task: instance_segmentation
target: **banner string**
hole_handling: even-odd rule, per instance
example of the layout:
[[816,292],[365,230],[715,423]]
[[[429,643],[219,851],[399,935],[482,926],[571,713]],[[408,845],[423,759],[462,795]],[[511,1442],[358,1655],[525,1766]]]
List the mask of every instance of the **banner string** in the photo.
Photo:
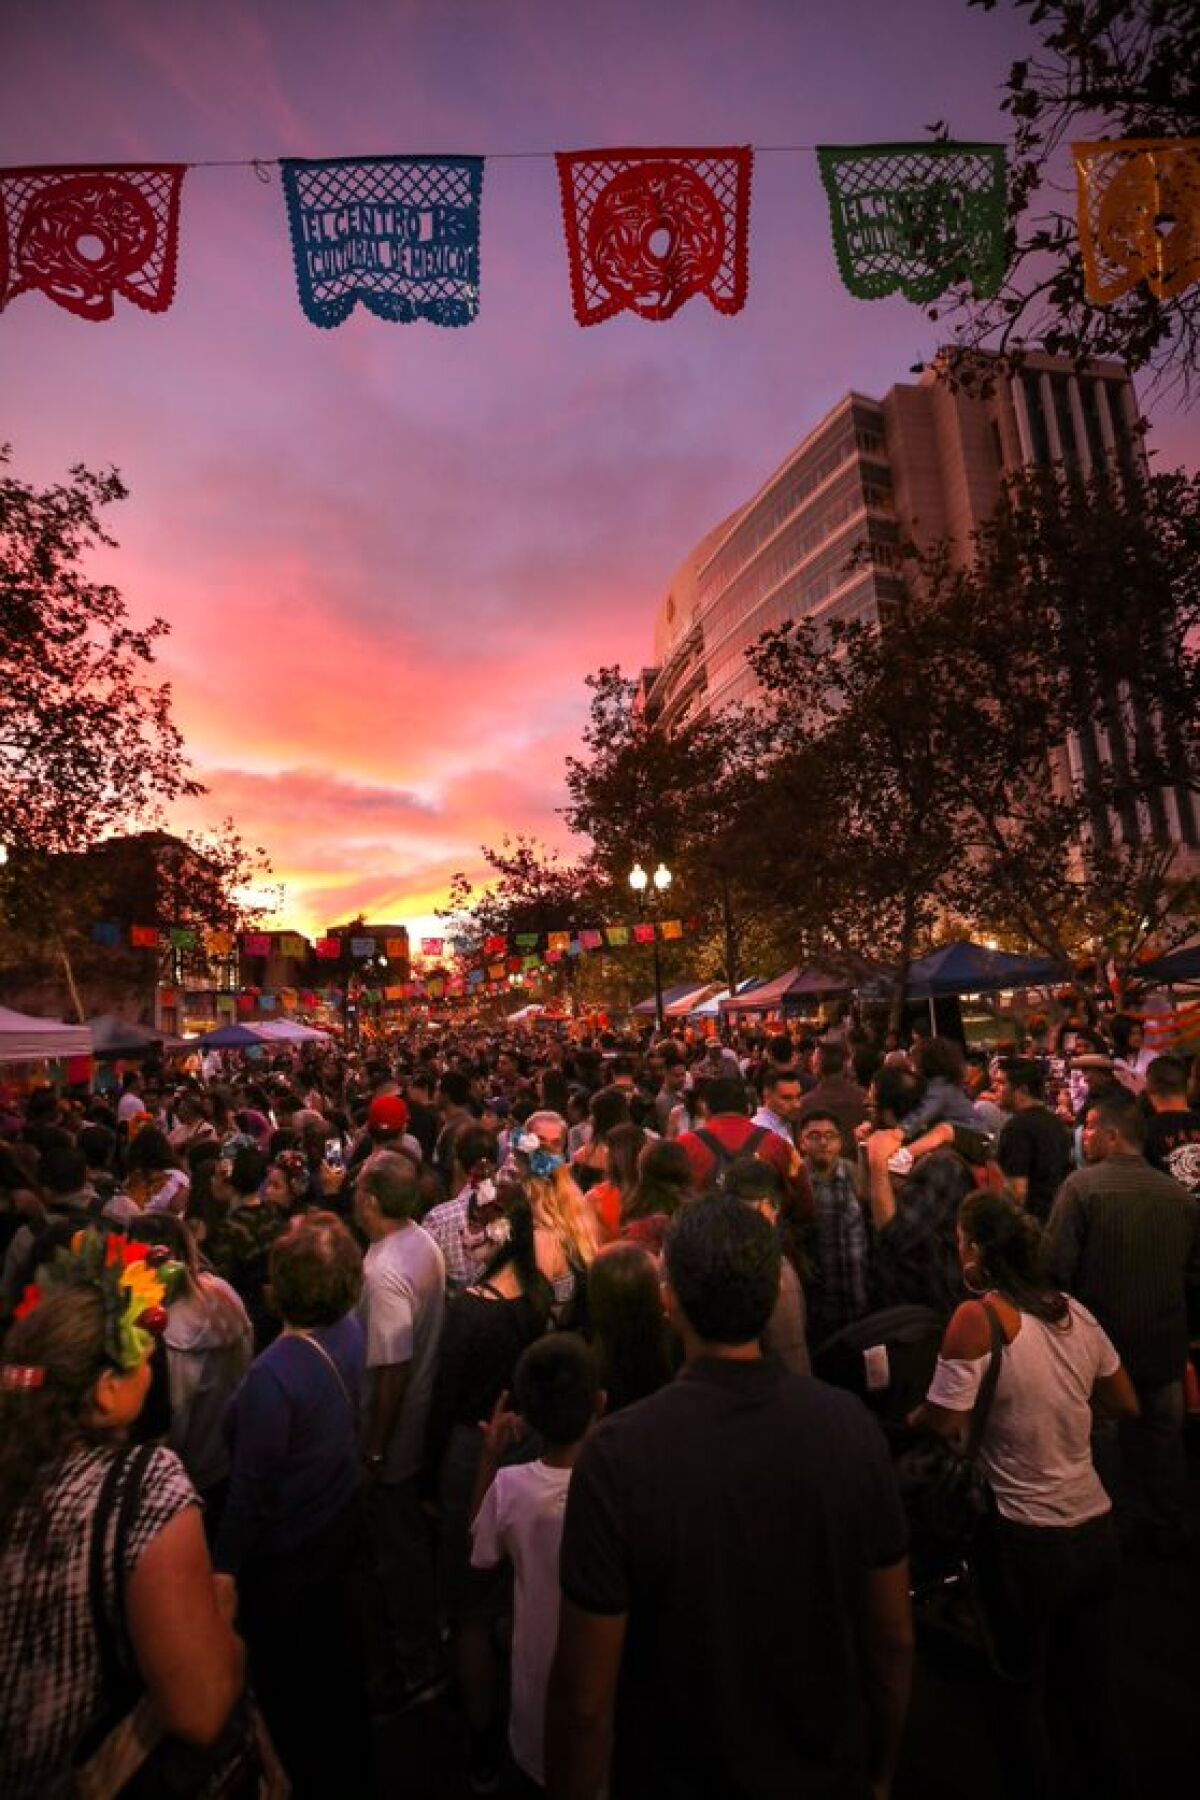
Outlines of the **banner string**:
[[[251,168],[260,180],[269,181],[268,169],[280,167],[285,160],[343,161],[374,160],[370,155],[353,156],[307,158],[258,157],[231,159],[199,159],[185,162],[181,165],[187,169],[214,168]],[[486,162],[506,160],[535,160],[554,161],[556,152],[541,150],[514,151],[482,153]],[[780,145],[751,145],[755,155],[785,155],[814,154],[818,146],[799,144]],[[387,156],[404,156],[404,152],[390,151]]]

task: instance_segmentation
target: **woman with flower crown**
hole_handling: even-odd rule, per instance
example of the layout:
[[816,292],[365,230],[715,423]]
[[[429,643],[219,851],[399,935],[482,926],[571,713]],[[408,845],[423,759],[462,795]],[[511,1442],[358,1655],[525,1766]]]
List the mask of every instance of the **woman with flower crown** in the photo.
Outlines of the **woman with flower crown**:
[[164,1328],[173,1269],[165,1251],[87,1229],[36,1272],[0,1352],[0,1792],[9,1800],[66,1793],[115,1794],[158,1739],[206,1766],[220,1749],[243,1690],[243,1648],[233,1629],[234,1585],[213,1575],[194,1489],[175,1454],[152,1444],[130,1450],[127,1440],[146,1398],[153,1336]]

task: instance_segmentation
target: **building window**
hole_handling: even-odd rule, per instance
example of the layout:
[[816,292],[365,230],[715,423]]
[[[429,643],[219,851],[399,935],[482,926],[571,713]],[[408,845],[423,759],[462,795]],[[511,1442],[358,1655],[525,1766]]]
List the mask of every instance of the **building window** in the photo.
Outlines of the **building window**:
[[1062,447],[1064,464],[1070,469],[1077,468],[1080,460],[1069,394],[1068,376],[1060,374],[1055,374],[1050,377],[1060,441]]
[[1051,461],[1049,436],[1042,404],[1039,378],[1036,374],[1024,372],[1021,378],[1030,428],[1033,459],[1038,466],[1047,466]]

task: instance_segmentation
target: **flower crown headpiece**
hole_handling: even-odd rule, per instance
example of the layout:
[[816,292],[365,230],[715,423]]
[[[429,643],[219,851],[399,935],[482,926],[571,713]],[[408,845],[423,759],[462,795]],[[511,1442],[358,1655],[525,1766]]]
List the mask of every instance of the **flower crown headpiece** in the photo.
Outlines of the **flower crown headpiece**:
[[104,1350],[109,1361],[121,1371],[131,1372],[145,1360],[169,1321],[166,1309],[184,1275],[183,1264],[172,1260],[167,1246],[141,1243],[90,1228],[75,1233],[68,1248],[58,1247],[52,1260],[38,1268],[34,1282],[27,1286],[14,1315],[18,1320],[28,1316],[52,1294],[78,1288],[94,1288],[100,1292],[104,1305]]
[[552,1178],[557,1169],[564,1166],[566,1160],[563,1155],[545,1148],[534,1132],[524,1132],[516,1139],[515,1148],[528,1159],[531,1172],[536,1176],[543,1179]]

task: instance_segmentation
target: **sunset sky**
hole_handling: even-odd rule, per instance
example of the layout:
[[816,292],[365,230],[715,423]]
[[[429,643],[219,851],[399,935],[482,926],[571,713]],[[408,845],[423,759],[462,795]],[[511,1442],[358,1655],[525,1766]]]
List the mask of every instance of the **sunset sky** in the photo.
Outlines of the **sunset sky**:
[[[188,823],[233,816],[246,838],[266,844],[287,892],[286,924],[308,931],[358,912],[421,927],[457,869],[479,870],[479,845],[520,830],[564,843],[562,772],[587,705],[583,675],[605,663],[649,660],[654,609],[672,572],[699,538],[745,497],[848,387],[879,395],[935,347],[937,327],[906,301],[856,302],[840,285],[814,156],[766,154],[755,162],[748,306],[728,320],[697,299],[666,325],[625,317],[584,332],[573,322],[553,160],[495,160],[484,170],[481,317],[465,331],[386,324],[359,310],[339,330],[317,331],[299,311],[278,172],[264,185],[249,168],[193,169],[184,185],[178,299],[161,318],[119,303],[113,323],[87,324],[33,293],[0,316],[0,429],[22,478],[50,482],[76,461],[118,465],[133,493],[113,520],[122,548],[103,565],[139,618],[161,613],[173,627],[164,657],[189,750],[210,792]],[[934,0],[283,0],[5,0],[0,12],[0,164],[20,164],[752,143],[757,146],[918,139],[939,118],[964,140],[1004,137],[999,84],[1030,41],[1023,16]],[[1160,466],[1197,463],[1197,420],[1164,408],[1153,417]]]

